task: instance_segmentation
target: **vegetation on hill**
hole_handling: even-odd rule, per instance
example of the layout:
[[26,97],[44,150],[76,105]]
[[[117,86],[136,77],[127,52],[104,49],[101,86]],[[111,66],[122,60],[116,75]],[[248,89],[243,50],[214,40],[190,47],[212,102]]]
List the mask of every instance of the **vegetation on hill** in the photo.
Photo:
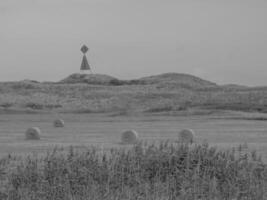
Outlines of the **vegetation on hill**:
[[170,73],[164,73],[166,74],[162,74],[153,76],[145,77],[138,80],[142,81],[146,84],[172,84],[176,86],[177,87],[182,87],[194,89],[207,88],[218,88],[218,85],[209,81],[204,80],[195,76],[190,75],[186,74]]
[[200,200],[198,199],[208,200],[237,199],[241,200],[254,199],[262,200],[267,198],[267,167],[255,153],[244,152],[242,145],[240,148],[227,151],[218,150],[214,147],[210,147],[206,144],[189,146],[175,144],[167,142],[162,142],[158,145],[154,144],[151,145],[139,144],[127,150],[117,148],[104,151],[100,151],[96,148],[90,148],[87,150],[76,150],[71,147],[67,153],[56,149],[45,156],[39,157],[30,156],[23,159],[10,156],[0,160],[1,177],[0,178],[0,196],[2,200],[26,200],[30,199],[47,200],[93,200],[98,199],[105,200],[120,199],[129,200],[141,199],[146,200],[185,199]]
[[73,74],[60,81],[60,83],[72,83],[70,84],[77,83],[84,83],[96,85],[107,85],[112,81],[117,80],[117,79],[111,76],[100,74]]
[[43,111],[56,110],[60,112],[116,112],[121,113],[144,112],[148,113],[186,111],[193,109],[201,109],[208,110],[213,109],[234,110],[251,112],[267,112],[267,87],[252,87],[220,86],[215,84],[190,75],[169,73],[156,76],[147,77],[134,80],[119,80],[113,77],[105,75],[98,75],[74,74],[63,80],[57,83],[41,83],[30,81],[0,83],[0,112],[11,112],[16,110],[37,111]]
[[217,87],[217,85],[216,84],[199,78],[191,75],[186,74],[170,73],[166,73],[164,74],[163,74],[136,79],[130,80],[120,80],[114,77],[108,76],[109,75],[95,74],[73,74],[62,80],[58,83],[86,83],[94,85],[142,85],[163,84],[173,84],[177,87],[183,87],[195,89],[198,88],[206,88]]

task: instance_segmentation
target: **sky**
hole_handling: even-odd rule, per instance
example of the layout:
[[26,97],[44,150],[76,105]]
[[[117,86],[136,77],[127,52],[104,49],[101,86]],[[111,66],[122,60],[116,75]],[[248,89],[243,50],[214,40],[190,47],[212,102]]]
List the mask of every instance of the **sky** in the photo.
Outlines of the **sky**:
[[82,56],[80,48],[85,43],[90,49],[86,55],[94,73],[107,74],[123,79],[129,79],[170,72],[191,74],[221,84],[240,84],[252,86],[267,85],[267,0],[115,0],[0,0],[0,81],[9,81],[29,79],[41,81],[58,81],[73,73],[79,73]]

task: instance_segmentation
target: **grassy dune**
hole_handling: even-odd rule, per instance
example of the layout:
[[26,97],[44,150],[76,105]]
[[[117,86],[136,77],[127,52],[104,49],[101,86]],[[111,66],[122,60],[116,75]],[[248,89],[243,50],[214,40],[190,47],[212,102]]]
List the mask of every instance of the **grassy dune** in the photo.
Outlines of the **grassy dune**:
[[116,199],[144,199],[157,199],[161,200],[172,199],[208,200],[235,199],[243,200],[252,199],[262,200],[267,198],[267,167],[256,153],[244,152],[242,146],[236,149],[225,151],[218,150],[213,147],[209,147],[208,144],[188,146],[165,142],[158,144],[139,144],[129,149],[121,148],[116,148],[104,151],[98,149],[93,147],[82,151],[71,148],[66,152],[58,149],[49,152],[46,156],[38,157],[30,156],[23,159],[16,157],[9,156],[0,160],[0,168],[1,172],[0,181],[1,186],[0,196],[2,200],[27,200],[31,199],[40,200],[84,200],[105,199],[109,200]]
[[189,75],[177,74],[163,74],[163,75],[148,77],[135,80],[123,81],[107,76],[103,75],[86,76],[76,75],[74,81],[72,75],[70,81],[68,78],[61,82],[57,83],[42,83],[27,81],[8,83],[0,83],[0,109],[2,112],[23,111],[33,112],[48,111],[54,110],[62,112],[81,112],[94,113],[117,112],[122,114],[136,112],[154,113],[163,112],[172,112],[187,111],[191,109],[218,110],[231,110],[261,112],[267,112],[267,88],[263,87],[253,88],[237,86],[220,86],[210,82]]

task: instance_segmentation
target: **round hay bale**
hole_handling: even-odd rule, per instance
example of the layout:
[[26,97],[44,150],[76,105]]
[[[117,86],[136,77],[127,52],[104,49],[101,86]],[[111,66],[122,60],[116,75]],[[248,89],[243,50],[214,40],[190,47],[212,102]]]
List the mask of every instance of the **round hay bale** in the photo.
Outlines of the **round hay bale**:
[[41,132],[39,128],[37,127],[33,127],[28,129],[27,130],[25,134],[26,139],[29,140],[40,140],[40,136]]
[[64,123],[65,124],[63,120],[62,119],[58,119],[54,121],[54,127],[59,128],[60,127],[64,127]]
[[127,144],[134,144],[138,142],[138,139],[139,137],[137,132],[133,130],[128,130],[123,132],[121,137],[122,143]]
[[193,130],[189,129],[185,129],[181,131],[180,131],[178,135],[178,142],[188,144],[188,143],[192,144],[194,141],[195,134]]

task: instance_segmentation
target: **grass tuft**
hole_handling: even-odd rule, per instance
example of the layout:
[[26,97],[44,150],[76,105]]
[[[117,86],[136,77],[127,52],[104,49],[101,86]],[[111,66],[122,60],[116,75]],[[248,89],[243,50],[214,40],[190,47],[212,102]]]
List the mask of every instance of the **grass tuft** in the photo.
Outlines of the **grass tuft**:
[[[261,160],[257,153],[245,151],[246,145],[241,145],[240,147],[226,151],[219,150],[206,144],[199,145],[197,144],[191,146],[174,144],[167,141],[159,144],[150,144],[140,143],[128,149],[122,148],[115,148],[104,151],[94,147],[82,151],[71,147],[67,152],[60,149],[55,149],[47,153],[45,156],[39,157],[30,156],[20,160],[16,160],[16,165],[10,171],[1,173],[1,189],[0,193],[1,199],[13,200],[18,199],[58,200],[121,199],[205,199],[267,199],[267,166]],[[0,171],[13,163],[14,157],[5,157],[0,162]]]

